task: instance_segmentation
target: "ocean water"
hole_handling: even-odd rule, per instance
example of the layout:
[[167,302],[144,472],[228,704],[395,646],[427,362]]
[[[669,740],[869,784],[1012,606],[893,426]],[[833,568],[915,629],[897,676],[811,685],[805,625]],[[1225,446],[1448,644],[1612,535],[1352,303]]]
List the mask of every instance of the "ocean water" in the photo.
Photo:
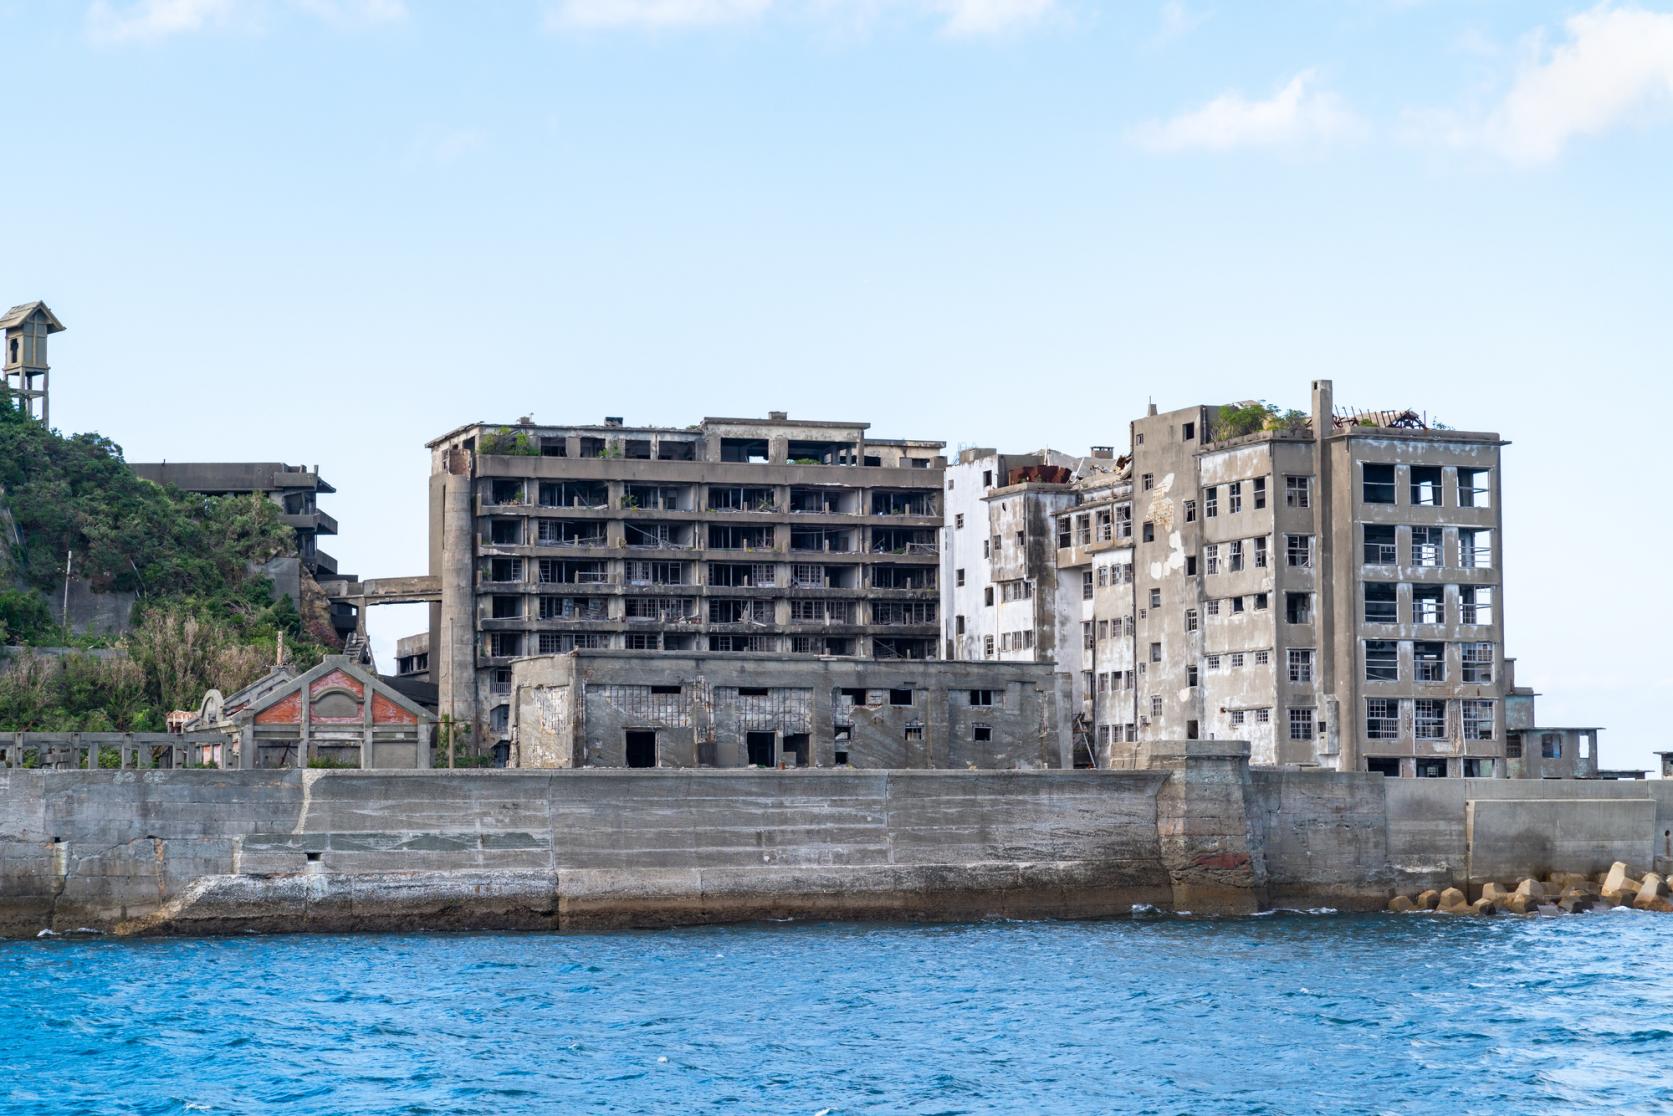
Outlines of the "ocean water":
[[1156,916],[1127,921],[909,926],[791,924],[598,935],[522,934],[252,937],[131,942],[76,940],[0,943],[0,1113],[737,1113],[1468,1112],[1673,1109],[1673,917],[1624,912],[1544,919],[1289,915],[1218,921]]

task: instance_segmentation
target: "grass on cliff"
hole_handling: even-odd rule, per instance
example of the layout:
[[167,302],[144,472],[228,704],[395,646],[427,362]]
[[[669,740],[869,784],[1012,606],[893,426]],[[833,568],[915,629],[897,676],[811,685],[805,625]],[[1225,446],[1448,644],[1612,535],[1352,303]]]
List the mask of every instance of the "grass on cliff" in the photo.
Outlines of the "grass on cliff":
[[[195,707],[209,686],[230,692],[256,679],[273,660],[278,634],[284,633],[290,660],[305,666],[318,661],[329,633],[310,629],[288,597],[274,595],[271,580],[251,571],[265,561],[295,554],[295,538],[274,503],[258,497],[205,497],[158,486],[135,476],[124,463],[120,445],[98,434],[61,435],[16,410],[0,396],[0,501],[9,511],[17,536],[0,538],[10,562],[0,561],[0,643],[11,660],[0,669],[0,729],[162,731],[167,710]],[[84,645],[98,641],[72,638],[57,625],[49,595],[61,589],[66,552],[75,552],[73,572],[97,590],[137,593],[132,629],[115,644],[127,652],[127,660],[75,655],[52,659],[31,655],[28,645]]]

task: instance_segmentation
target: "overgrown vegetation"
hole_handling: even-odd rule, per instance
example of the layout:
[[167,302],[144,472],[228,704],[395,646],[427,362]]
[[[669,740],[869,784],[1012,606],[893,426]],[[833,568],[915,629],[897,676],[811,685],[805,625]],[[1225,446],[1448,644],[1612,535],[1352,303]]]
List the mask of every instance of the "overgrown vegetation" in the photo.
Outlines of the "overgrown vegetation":
[[483,455],[502,456],[540,456],[540,449],[534,438],[527,432],[506,427],[483,433],[478,440],[478,452]]
[[19,539],[4,538],[16,585],[0,588],[0,645],[87,645],[61,630],[47,595],[62,587],[67,553],[74,552],[73,573],[99,591],[125,591],[137,594],[131,629],[116,645],[125,655],[40,656],[17,648],[0,674],[0,729],[163,732],[169,709],[195,708],[210,686],[229,692],[253,681],[273,662],[280,632],[293,662],[310,666],[325,650],[287,596],[275,595],[271,581],[253,570],[273,558],[295,555],[295,537],[274,504],[258,497],[204,497],[166,489],[136,477],[123,462],[120,445],[95,433],[63,437],[16,410],[0,395],[0,490]]
[[1292,409],[1282,411],[1275,405],[1262,401],[1228,405],[1220,408],[1212,429],[1212,439],[1224,440],[1243,436],[1265,430],[1280,431],[1302,431],[1308,426],[1309,418],[1305,412]]

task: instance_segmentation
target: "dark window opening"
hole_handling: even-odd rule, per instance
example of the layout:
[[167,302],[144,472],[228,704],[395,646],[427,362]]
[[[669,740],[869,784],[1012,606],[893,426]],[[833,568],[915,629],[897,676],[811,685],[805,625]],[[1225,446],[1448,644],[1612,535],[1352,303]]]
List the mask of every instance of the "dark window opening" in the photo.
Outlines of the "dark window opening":
[[1395,757],[1367,757],[1366,762],[1366,768],[1368,772],[1380,774],[1389,777],[1400,777],[1400,760]]
[[750,765],[760,767],[772,767],[775,762],[775,734],[771,732],[748,732],[746,736],[747,761]]
[[890,689],[889,694],[889,704],[896,706],[909,706],[913,704],[913,691],[909,689]]
[[679,695],[682,691],[682,687],[678,685],[653,685],[650,692],[654,695]]
[[834,756],[834,761],[837,766],[847,766],[849,762],[849,751],[840,749],[835,751]]
[[740,687],[738,690],[738,697],[766,697],[770,694],[768,688],[748,688]]
[[630,768],[651,768],[656,766],[657,757],[656,734],[655,730],[628,730],[625,735],[626,739],[626,766]]
[[991,725],[983,723],[975,723],[972,729],[972,740],[979,742],[988,742],[992,740],[992,730]]
[[792,761],[794,766],[801,767],[808,766],[810,761],[810,739],[808,734],[786,734],[783,739],[783,751],[787,760]]
[[970,704],[974,706],[992,706],[994,702],[994,691],[987,689],[971,690],[969,694]]
[[863,688],[843,688],[839,690],[841,696],[848,699],[856,704],[866,704],[867,698],[867,690]]
[[1443,778],[1447,776],[1446,759],[1426,758],[1421,758],[1415,761],[1415,773],[1418,778]]

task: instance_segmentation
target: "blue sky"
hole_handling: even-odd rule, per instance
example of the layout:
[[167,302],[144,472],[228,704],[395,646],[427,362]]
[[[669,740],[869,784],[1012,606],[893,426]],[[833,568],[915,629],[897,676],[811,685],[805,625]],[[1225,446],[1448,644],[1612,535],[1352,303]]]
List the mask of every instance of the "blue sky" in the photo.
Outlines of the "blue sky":
[[[107,432],[137,459],[274,459],[317,464],[341,491],[325,505],[343,525],[326,547],[363,576],[423,572],[428,439],[467,420],[691,422],[708,413],[869,419],[876,433],[1023,449],[1126,442],[1126,423],[1152,398],[1163,408],[1255,397],[1303,407],[1311,378],[1332,377],[1344,404],[1423,409],[1455,426],[1505,434],[1507,638],[1550,723],[1605,725],[1605,763],[1648,766],[1665,736],[1673,669],[1657,657],[1661,570],[1673,548],[1663,484],[1673,398],[1673,5],[1394,0],[1252,4],[1057,0],[233,0],[0,1],[14,136],[4,177],[6,303],[44,297],[71,329],[54,341],[56,426]],[[423,618],[393,608],[373,616],[381,654]]]

